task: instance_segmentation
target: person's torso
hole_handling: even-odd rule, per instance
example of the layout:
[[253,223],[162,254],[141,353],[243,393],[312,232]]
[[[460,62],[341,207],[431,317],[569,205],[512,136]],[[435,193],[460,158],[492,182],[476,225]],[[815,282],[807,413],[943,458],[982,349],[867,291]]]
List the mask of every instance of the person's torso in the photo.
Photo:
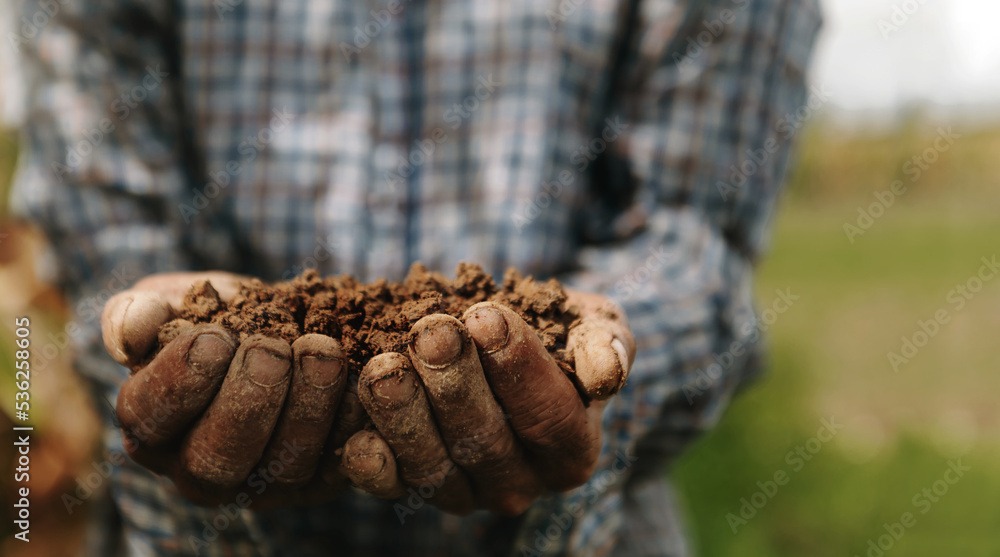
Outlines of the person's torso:
[[363,3],[295,1],[185,2],[181,45],[184,91],[205,173],[186,210],[188,219],[214,219],[233,229],[250,271],[267,279],[289,278],[309,266],[326,273],[351,273],[365,280],[404,275],[410,263],[419,260],[431,268],[451,272],[460,261],[478,262],[495,274],[510,266],[545,276],[570,267],[574,252],[573,218],[596,158],[613,147],[623,130],[623,122],[600,114],[620,3],[452,2]]

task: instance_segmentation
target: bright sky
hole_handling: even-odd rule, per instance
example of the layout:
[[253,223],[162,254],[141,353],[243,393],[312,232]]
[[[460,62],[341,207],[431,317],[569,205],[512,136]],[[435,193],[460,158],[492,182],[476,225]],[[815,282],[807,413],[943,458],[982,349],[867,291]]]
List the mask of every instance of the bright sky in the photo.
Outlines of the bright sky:
[[[914,101],[929,102],[947,108],[967,109],[976,106],[988,106],[994,111],[1000,111],[1000,0],[822,0],[827,22],[816,53],[812,80],[834,91],[830,103],[836,108],[853,111],[890,113]],[[5,39],[0,47],[0,70],[6,70],[13,55]],[[0,97],[13,97],[18,84],[0,78]],[[20,107],[7,104],[0,116],[16,117]],[[899,23],[898,30],[880,30],[879,21],[889,25]],[[899,7],[903,14],[893,22],[894,7]],[[0,0],[0,12],[6,11],[8,3]],[[0,25],[6,38],[6,25]]]
[[[950,107],[977,105],[1000,107],[1000,0],[823,0],[826,19],[826,26],[816,54],[813,78],[816,83],[828,85],[835,93],[830,102],[839,108],[850,110],[891,110],[915,101],[925,101]],[[893,26],[892,17],[897,6],[904,12],[896,15],[897,31],[880,29],[880,21]]]

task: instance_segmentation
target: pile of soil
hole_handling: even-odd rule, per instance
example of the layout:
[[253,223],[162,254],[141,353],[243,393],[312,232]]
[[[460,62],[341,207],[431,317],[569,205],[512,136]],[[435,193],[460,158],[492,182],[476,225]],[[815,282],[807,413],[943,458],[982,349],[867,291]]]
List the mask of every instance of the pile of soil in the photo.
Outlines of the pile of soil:
[[372,356],[386,352],[406,352],[412,325],[427,314],[444,313],[460,319],[470,306],[483,301],[493,301],[511,308],[536,329],[541,340],[565,373],[573,375],[572,355],[565,350],[568,330],[579,315],[575,306],[567,307],[565,290],[555,278],[543,283],[523,276],[514,269],[507,269],[501,287],[478,265],[459,263],[454,280],[416,263],[402,282],[389,282],[383,278],[365,285],[346,275],[322,278],[315,270],[308,270],[291,281],[267,284],[255,279],[242,284],[237,295],[225,303],[210,282],[203,281],[194,285],[186,296],[179,318],[164,325],[160,330],[159,343],[164,346],[185,328],[198,323],[216,323],[227,329],[242,341],[250,335],[259,333],[292,342],[303,334],[318,333],[340,340],[351,374],[357,374]]

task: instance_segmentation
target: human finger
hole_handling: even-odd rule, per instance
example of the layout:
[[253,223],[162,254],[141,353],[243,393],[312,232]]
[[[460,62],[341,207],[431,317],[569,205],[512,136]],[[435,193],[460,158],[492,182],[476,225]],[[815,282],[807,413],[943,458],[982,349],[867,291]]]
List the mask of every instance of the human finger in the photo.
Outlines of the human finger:
[[398,353],[383,353],[372,358],[362,371],[359,383],[359,396],[375,426],[390,447],[395,456],[400,476],[406,485],[414,487],[421,496],[431,500],[438,508],[457,514],[467,514],[474,509],[473,491],[468,477],[452,460],[435,424],[433,414],[419,378],[408,357]]
[[242,343],[234,356],[228,372],[217,395],[203,415],[193,427],[182,447],[181,456],[184,471],[196,480],[212,486],[233,487],[244,480],[260,459],[279,416],[288,389],[292,352],[286,341],[253,334]]
[[343,449],[342,464],[342,473],[350,479],[357,487],[377,497],[390,499],[400,497],[406,493],[405,487],[397,472],[396,461],[389,445],[375,430],[365,430],[356,433],[348,440]]
[[114,360],[120,364],[135,370],[157,344],[158,333],[161,326],[176,317],[176,312],[166,299],[155,292],[130,290],[113,295],[104,306],[101,318],[102,336],[105,347]]
[[215,395],[227,372],[236,348],[236,342],[223,328],[216,325],[206,324],[194,327],[183,333],[165,347],[150,364],[123,384],[118,395],[116,413],[125,438],[125,446],[131,456],[142,463],[144,454],[181,439],[188,428],[209,404]]
[[510,428],[484,376],[475,345],[464,325],[453,317],[443,314],[433,314],[421,318],[412,328],[413,339],[408,348],[411,360],[424,385],[439,430],[448,448],[451,459],[471,476],[478,497],[487,508],[506,514],[520,514],[542,491],[542,487],[526,461],[523,451]]
[[262,463],[281,462],[280,470],[275,476],[276,481],[286,484],[303,485],[313,477],[338,408],[347,378],[343,352],[338,341],[326,335],[308,334],[296,339],[291,346],[293,357],[293,368],[290,386],[284,407],[261,461]]
[[589,419],[584,403],[573,384],[560,369],[542,343],[534,329],[509,308],[490,302],[482,302],[471,307],[463,317],[470,334],[479,349],[482,367],[492,391],[509,417],[512,428],[531,456],[532,465],[542,476],[550,489],[563,490],[579,486],[588,480],[592,473],[600,451],[599,426]]

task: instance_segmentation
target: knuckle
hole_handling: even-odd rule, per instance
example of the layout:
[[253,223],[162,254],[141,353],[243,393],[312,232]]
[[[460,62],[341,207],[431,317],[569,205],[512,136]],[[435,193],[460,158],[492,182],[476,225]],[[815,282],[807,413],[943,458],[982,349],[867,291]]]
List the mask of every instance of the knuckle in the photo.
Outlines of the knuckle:
[[116,412],[118,423],[124,438],[128,441],[128,445],[136,449],[161,443],[165,440],[165,436],[158,427],[157,421],[151,418],[142,419],[134,409],[133,401],[124,397],[120,397]]
[[184,472],[193,478],[205,484],[220,487],[233,487],[239,484],[245,474],[240,473],[243,468],[242,463],[234,462],[208,447],[191,448],[186,452],[183,465]]
[[416,465],[418,466],[406,465],[401,466],[400,476],[404,483],[411,486],[432,486],[436,489],[441,488],[454,473],[458,467],[454,462],[447,458],[435,463],[429,463],[426,465]]
[[462,468],[473,469],[491,468],[497,465],[502,465],[513,456],[515,447],[513,437],[508,432],[503,421],[497,426],[485,427],[457,440],[453,443],[449,452],[454,462]]
[[518,435],[527,442],[536,446],[544,447],[556,444],[564,444],[568,441],[574,441],[580,438],[585,431],[585,416],[582,406],[576,398],[564,398],[548,401],[545,408],[521,417],[520,422],[516,428]]

